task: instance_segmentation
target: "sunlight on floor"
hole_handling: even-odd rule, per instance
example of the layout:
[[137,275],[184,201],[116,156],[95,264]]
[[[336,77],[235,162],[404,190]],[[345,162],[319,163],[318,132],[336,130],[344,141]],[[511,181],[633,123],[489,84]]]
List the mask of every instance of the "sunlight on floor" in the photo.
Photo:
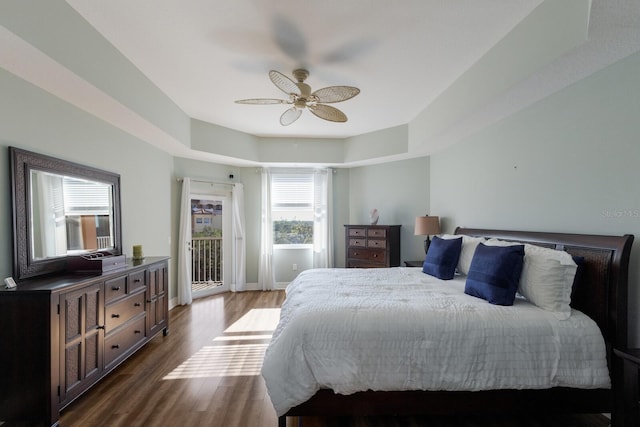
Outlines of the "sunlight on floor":
[[[280,315],[280,308],[266,308],[264,309],[252,309],[224,331],[223,335],[213,339],[214,345],[206,346],[201,349],[162,379],[166,380],[213,377],[246,376],[253,376],[260,375],[265,352],[273,331],[277,326]],[[244,341],[253,341],[250,343],[241,343]]]
[[280,308],[263,308],[261,309],[253,309],[248,312],[242,317],[223,332],[228,333],[249,332],[266,331],[274,331],[278,323],[280,315]]
[[215,346],[208,346],[204,347],[186,361],[179,366],[162,379],[168,380],[175,379],[196,378],[230,376],[250,376],[259,375],[266,349],[269,344],[250,344]]

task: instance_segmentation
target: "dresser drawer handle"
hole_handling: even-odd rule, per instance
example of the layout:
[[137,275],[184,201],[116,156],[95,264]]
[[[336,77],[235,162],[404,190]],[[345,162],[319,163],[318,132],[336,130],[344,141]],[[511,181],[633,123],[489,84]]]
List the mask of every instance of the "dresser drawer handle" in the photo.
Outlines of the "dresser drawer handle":
[[112,314],[111,317],[114,318],[118,318],[121,316],[118,314]]
[[373,258],[377,258],[378,256],[379,255],[375,254],[374,253]]
[[118,286],[113,286],[112,289],[114,291],[119,291],[120,289],[120,287]]
[[139,307],[142,305],[140,303],[136,302],[135,304],[134,302],[134,307]]
[[119,345],[117,344],[115,344],[110,347],[113,349],[119,349]]
[[354,252],[354,256],[358,256],[360,254],[358,252]]
[[134,334],[140,334],[141,332],[141,330],[136,330],[135,329]]
[[140,283],[141,281],[141,279],[134,279],[134,283]]

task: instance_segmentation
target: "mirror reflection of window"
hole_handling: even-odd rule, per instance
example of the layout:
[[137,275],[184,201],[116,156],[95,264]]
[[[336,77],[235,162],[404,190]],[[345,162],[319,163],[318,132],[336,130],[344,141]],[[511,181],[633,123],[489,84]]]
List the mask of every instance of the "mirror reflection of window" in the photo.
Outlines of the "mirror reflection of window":
[[32,226],[33,230],[32,247],[33,259],[41,259],[104,249],[114,248],[112,215],[113,211],[112,185],[52,174],[41,171],[32,170],[31,188],[32,200]]
[[32,226],[33,232],[32,251],[34,259],[41,259],[49,257],[67,255],[66,227],[64,211],[63,180],[62,176],[32,171],[31,187],[32,201]]

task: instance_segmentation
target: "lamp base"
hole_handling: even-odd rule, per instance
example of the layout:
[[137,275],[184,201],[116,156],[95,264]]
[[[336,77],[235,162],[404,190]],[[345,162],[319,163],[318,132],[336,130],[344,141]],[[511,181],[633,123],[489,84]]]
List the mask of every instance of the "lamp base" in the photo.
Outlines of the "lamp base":
[[425,254],[427,253],[431,242],[429,237],[427,234],[427,237],[424,242],[424,246]]

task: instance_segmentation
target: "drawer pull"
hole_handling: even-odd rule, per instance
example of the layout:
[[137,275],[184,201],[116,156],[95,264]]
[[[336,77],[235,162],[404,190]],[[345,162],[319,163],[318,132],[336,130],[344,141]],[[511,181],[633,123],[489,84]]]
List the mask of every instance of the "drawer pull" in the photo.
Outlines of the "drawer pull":
[[118,286],[113,286],[112,289],[114,291],[119,291],[121,288]]
[[141,305],[141,304],[137,302],[135,303],[134,304],[135,307],[140,307]]
[[114,318],[118,318],[121,316],[118,314],[112,314],[111,317]]
[[360,254],[358,252],[354,252],[354,256],[358,256]]
[[117,344],[115,344],[110,347],[113,349],[119,349],[119,345]]
[[141,330],[136,330],[135,329],[134,334],[140,334],[141,332]]
[[134,279],[134,283],[140,283],[141,281],[141,279]]

